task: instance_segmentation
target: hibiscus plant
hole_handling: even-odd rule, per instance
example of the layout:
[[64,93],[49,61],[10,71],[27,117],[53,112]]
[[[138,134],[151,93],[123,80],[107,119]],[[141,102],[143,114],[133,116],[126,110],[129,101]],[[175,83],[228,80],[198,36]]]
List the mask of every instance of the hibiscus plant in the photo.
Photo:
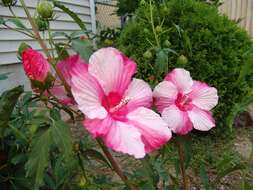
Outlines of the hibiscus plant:
[[[24,0],[19,0],[20,4],[23,8],[33,30],[28,29],[16,15],[12,8],[17,1],[3,1],[4,5],[8,6],[14,17],[10,19],[1,19],[1,24],[37,40],[44,52],[39,52],[23,42],[19,49],[19,57],[22,63],[25,73],[31,82],[32,93],[26,93],[20,97],[23,92],[22,87],[18,87],[3,94],[0,100],[1,132],[1,139],[4,148],[1,152],[1,170],[8,168],[5,174],[1,171],[2,178],[11,189],[129,189],[189,189],[190,180],[187,174],[188,145],[187,136],[193,129],[207,131],[216,126],[211,110],[218,104],[218,94],[216,88],[192,79],[189,72],[182,68],[178,68],[168,72],[164,80],[155,86],[153,90],[148,83],[141,79],[133,78],[138,71],[136,63],[117,49],[110,47],[98,49],[93,45],[95,35],[88,31],[79,17],[65,6],[56,1],[41,1],[32,17]],[[80,32],[67,33],[61,32],[52,33],[50,29],[50,22],[56,18],[54,7],[64,10],[80,27]],[[176,171],[170,171],[165,157],[167,148],[174,144],[178,149],[178,161],[175,165]],[[209,181],[203,168],[202,173],[203,183],[206,189],[214,189],[216,184]],[[54,39],[59,35],[66,39],[59,43]],[[126,164],[123,157],[124,153],[126,158],[133,158]],[[120,178],[110,177],[114,171]],[[48,41],[42,37],[43,33],[48,35]],[[75,53],[69,55],[68,49],[72,49]],[[80,136],[76,135],[76,130],[82,131]],[[15,24],[16,28],[9,24]]]

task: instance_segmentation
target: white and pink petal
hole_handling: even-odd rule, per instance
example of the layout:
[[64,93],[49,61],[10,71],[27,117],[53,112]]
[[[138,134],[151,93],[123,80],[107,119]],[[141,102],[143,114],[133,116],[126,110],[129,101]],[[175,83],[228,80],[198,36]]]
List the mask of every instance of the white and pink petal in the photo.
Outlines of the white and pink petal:
[[105,119],[93,119],[85,118],[84,122],[83,123],[84,126],[94,138],[105,136],[107,135],[114,122],[112,118],[108,115]]
[[167,75],[165,78],[166,81],[169,81],[173,83],[177,88],[179,92],[185,94],[190,92],[193,84],[193,81],[190,75],[190,72],[186,70],[181,68],[176,68],[178,69],[175,69],[168,74]]
[[131,112],[126,116],[129,120],[129,121],[134,127],[140,131],[143,143],[145,144],[145,152],[148,153],[160,148],[160,147],[168,142],[172,136],[171,131],[167,126],[167,125],[158,114],[148,108],[140,107]]
[[87,72],[80,71],[76,66],[72,71],[71,73],[72,77],[72,83],[71,90],[75,100],[77,103],[78,107],[88,118],[93,119],[103,119],[107,116],[107,112],[105,108],[102,105],[102,101],[104,97],[104,93],[103,90],[97,80]]
[[210,110],[217,105],[218,101],[218,96],[217,89],[213,87],[210,87],[206,84],[198,81],[194,81],[193,88],[192,86],[192,90],[189,94],[189,98],[191,98],[193,104],[198,107],[205,110]]
[[207,131],[214,127],[215,127],[215,122],[212,116],[211,112],[199,109],[200,108],[195,107],[190,111],[188,111],[188,114],[190,119],[193,124],[193,127],[198,130],[203,131]]
[[185,135],[191,131],[193,127],[191,121],[189,120],[188,113],[186,112],[181,111],[176,105],[171,105],[171,106],[165,109],[164,110],[162,113],[162,117],[172,131],[177,134],[184,135]]
[[131,155],[138,159],[144,157],[145,155],[145,150],[144,145],[141,138],[141,133],[133,126],[129,124],[117,121],[115,121],[110,128],[110,129],[107,135],[103,138],[106,145],[107,146],[113,150],[119,152]]
[[71,85],[71,71],[74,67],[78,67],[80,71],[83,70],[84,72],[88,70],[88,64],[83,60],[82,60],[78,54],[77,54],[69,57],[64,60],[59,62],[57,65],[57,67],[63,76],[66,81],[68,85]]
[[170,106],[170,105],[174,104],[175,101],[177,97],[178,91],[176,87],[172,82],[168,81],[164,81],[160,83],[155,87],[153,94],[154,99],[155,97],[155,104],[159,112],[162,113],[162,112],[165,108]]
[[122,95],[123,95],[128,86],[131,81],[133,75],[135,74],[136,70],[136,64],[121,53],[121,52],[114,48],[102,48],[94,53],[90,58],[89,63],[89,67],[88,69],[91,74],[98,80],[104,90],[105,94],[107,95],[111,92],[117,92]]
[[145,81],[138,79],[136,79],[134,78],[128,87],[128,88],[125,93],[124,97],[125,97],[129,99],[127,106],[129,110],[134,110],[135,108],[143,106],[144,107],[151,107],[153,102],[152,91],[150,87]]

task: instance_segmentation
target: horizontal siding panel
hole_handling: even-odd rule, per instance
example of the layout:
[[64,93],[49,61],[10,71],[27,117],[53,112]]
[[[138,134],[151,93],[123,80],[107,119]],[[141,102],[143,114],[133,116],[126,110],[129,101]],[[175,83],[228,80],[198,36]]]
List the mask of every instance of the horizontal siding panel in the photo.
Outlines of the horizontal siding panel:
[[[64,21],[72,21],[73,23],[73,19],[70,16],[65,13],[59,11],[57,12],[56,13],[57,20]],[[26,18],[26,16],[22,8],[21,7],[17,7],[12,9],[14,10],[14,11],[17,17],[24,18]],[[0,12],[1,16],[8,17],[13,17],[9,15],[11,14],[10,13],[9,10],[4,7],[0,6]],[[80,19],[85,22],[90,22],[91,20],[90,14],[88,13],[81,13],[83,14],[79,14]],[[29,9],[31,14],[34,15],[35,9]]]
[[[19,46],[23,41],[21,40],[19,41],[5,41],[1,42],[0,51],[1,53],[0,54],[2,54],[10,52],[16,52],[17,50],[16,46],[17,47],[19,47]],[[26,43],[32,47],[34,49],[39,49],[41,48],[39,44],[38,45],[37,41],[33,40],[27,40]],[[54,41],[57,43],[62,42],[65,40],[63,39],[58,39]],[[49,47],[50,47],[48,42],[47,45]],[[5,48],[8,47],[8,49]]]
[[[0,41],[22,41],[31,40],[31,38],[23,34],[19,33],[16,32],[8,29],[1,29],[0,32]],[[74,31],[72,30],[68,30],[70,31],[65,30],[61,30],[61,32],[64,32],[69,35]],[[45,36],[46,40],[48,38],[48,34],[46,32]],[[55,37],[57,39],[62,37]],[[51,32],[54,33],[54,32],[55,31]],[[43,34],[40,35],[43,36]]]
[[[56,21],[52,21],[50,22],[51,30],[74,30],[72,31],[80,30],[80,28],[76,23],[72,22],[58,21],[58,20]],[[20,19],[23,23],[28,29],[31,29],[31,27],[29,23],[30,22],[24,19]],[[85,23],[88,31],[89,30],[91,29],[91,24],[89,23]],[[8,25],[12,27],[12,28],[16,28],[17,27],[13,24],[11,23]],[[5,28],[6,28],[6,27],[2,25],[1,24],[0,29]]]

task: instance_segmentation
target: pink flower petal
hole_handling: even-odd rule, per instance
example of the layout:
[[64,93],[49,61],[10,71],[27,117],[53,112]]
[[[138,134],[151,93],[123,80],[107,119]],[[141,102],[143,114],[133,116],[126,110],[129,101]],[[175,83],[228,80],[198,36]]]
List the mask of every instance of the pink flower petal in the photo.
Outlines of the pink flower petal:
[[135,77],[130,84],[128,88],[125,93],[124,97],[130,98],[128,99],[130,100],[127,105],[127,106],[129,110],[133,110],[136,108],[141,106],[146,107],[151,107],[153,102],[152,91],[150,87],[145,81],[139,79],[135,79]]
[[218,101],[218,97],[216,88],[210,87],[206,84],[198,81],[194,81],[192,91],[189,95],[189,99],[190,97],[192,99],[192,103],[198,107],[205,110],[210,110],[217,105]]
[[77,102],[79,108],[88,118],[93,119],[103,119],[107,116],[107,112],[103,106],[101,104],[104,94],[103,90],[97,80],[87,72],[84,72],[77,67],[74,67],[71,72],[72,78],[72,83],[71,90],[76,102]]
[[183,69],[177,68],[179,69],[175,69],[171,72],[165,77],[165,80],[172,82],[177,88],[180,93],[186,93],[190,92],[193,84],[193,81],[190,75],[190,72]]
[[187,112],[183,112],[180,110],[179,110],[177,106],[173,105],[171,105],[171,106],[165,109],[164,110],[162,113],[162,117],[167,124],[168,124],[169,128],[171,128],[173,132],[177,134],[184,135],[188,133],[192,130],[192,124],[188,117]]
[[110,116],[108,116],[104,119],[92,119],[86,118],[83,123],[85,128],[91,133],[94,138],[107,135],[107,134],[112,126],[113,122],[114,122]]
[[[74,105],[75,103],[74,99],[71,97],[67,96],[66,90],[65,90],[64,86],[60,85],[56,85],[52,87],[49,90],[51,94],[52,94],[61,101],[61,103],[65,104],[66,105]],[[44,94],[47,96],[48,96],[48,93]]]
[[57,64],[57,67],[61,72],[65,79],[69,86],[70,84],[71,86],[71,74],[70,74],[73,67],[79,67],[79,70],[87,71],[88,69],[88,64],[83,60],[82,60],[78,54],[71,56],[66,59],[62,61]]
[[171,136],[171,131],[167,126],[167,125],[158,114],[151,110],[143,107],[141,107],[131,112],[127,115],[127,117],[130,121],[129,122],[135,126],[140,132],[142,137],[142,139],[145,144],[145,149],[146,153],[152,152],[153,151],[159,148],[163,145],[167,143],[170,139],[172,135]]
[[163,81],[156,86],[154,90],[153,95],[155,99],[155,104],[159,112],[162,113],[162,112],[165,108],[170,106],[172,103],[173,105],[177,97],[178,92],[176,86],[171,82],[167,81]]
[[195,107],[190,111],[188,111],[188,114],[190,119],[193,124],[193,127],[196,129],[203,131],[207,131],[214,127],[215,127],[214,119],[213,118],[211,112],[202,110],[196,107]]
[[118,122],[114,122],[110,129],[108,134],[106,135],[104,139],[107,146],[115,151],[125,153],[133,156],[138,159],[138,158],[142,158],[145,156],[145,152],[144,145],[141,139],[141,135],[139,131],[133,126],[129,124],[117,121]]
[[112,48],[102,48],[94,53],[90,58],[89,62],[90,64],[88,69],[91,74],[98,80],[104,90],[105,94],[107,95],[111,92],[117,92],[122,95],[127,88],[130,82],[133,75],[136,71],[136,64],[125,56],[120,52],[116,49]]

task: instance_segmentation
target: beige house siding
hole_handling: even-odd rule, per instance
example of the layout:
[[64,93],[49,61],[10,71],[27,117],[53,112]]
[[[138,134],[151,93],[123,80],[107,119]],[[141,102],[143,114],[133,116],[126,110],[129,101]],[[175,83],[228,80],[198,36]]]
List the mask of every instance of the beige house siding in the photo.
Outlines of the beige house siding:
[[240,19],[241,21],[239,24],[239,25],[247,30],[252,37],[253,37],[253,0],[222,0],[223,4],[219,7],[220,12],[225,14],[231,19],[236,21]]

